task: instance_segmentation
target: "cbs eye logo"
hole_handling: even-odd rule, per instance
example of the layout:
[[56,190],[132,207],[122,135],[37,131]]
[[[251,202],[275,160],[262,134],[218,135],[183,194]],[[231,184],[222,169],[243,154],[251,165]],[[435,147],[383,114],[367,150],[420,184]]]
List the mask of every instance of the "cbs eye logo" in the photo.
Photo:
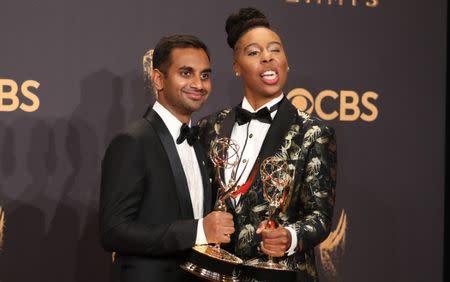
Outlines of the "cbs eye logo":
[[[19,85],[16,81],[9,79],[4,79],[0,78],[0,112],[11,112],[16,110],[19,108],[25,112],[32,112],[36,111],[39,107],[40,101],[34,91],[38,89],[40,85],[40,83],[34,80],[27,80],[22,83],[19,89]],[[20,93],[22,95],[17,95]]]
[[[359,96],[355,91],[347,90],[342,90],[338,93],[332,90],[323,90],[314,98],[308,90],[301,88],[295,88],[288,93],[287,97],[296,108],[309,114],[311,114],[314,110],[318,117],[324,120],[333,120],[338,118],[342,121],[354,121],[358,119],[368,122],[372,122],[376,120],[378,116],[378,109],[374,103],[378,98],[378,94],[372,91],[368,91]],[[323,106],[326,103],[328,106],[326,111]]]

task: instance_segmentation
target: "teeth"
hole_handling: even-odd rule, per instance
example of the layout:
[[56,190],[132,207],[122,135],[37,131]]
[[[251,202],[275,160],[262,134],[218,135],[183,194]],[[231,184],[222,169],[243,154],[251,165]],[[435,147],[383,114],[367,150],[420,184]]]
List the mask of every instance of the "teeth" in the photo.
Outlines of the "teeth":
[[262,73],[262,76],[267,77],[272,77],[276,76],[276,72],[274,71],[264,71],[266,72]]

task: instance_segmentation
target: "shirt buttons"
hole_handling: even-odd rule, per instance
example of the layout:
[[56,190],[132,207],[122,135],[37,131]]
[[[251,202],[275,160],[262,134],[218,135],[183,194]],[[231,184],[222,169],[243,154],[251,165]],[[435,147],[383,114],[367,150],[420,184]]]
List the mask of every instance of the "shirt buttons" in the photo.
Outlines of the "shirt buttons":
[[245,159],[241,161],[243,162],[241,163],[246,163],[248,161]]
[[252,138],[253,136],[253,134],[251,132],[249,135],[249,138]]

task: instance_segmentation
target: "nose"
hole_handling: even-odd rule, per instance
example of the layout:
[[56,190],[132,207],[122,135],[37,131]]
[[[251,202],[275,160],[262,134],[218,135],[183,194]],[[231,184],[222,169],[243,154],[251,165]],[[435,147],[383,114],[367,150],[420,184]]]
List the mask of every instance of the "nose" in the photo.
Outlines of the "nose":
[[194,75],[191,81],[190,86],[191,88],[196,89],[198,90],[203,89],[203,82],[199,75]]
[[272,53],[267,50],[263,50],[261,54],[261,62],[263,63],[267,63],[273,60],[272,55]]

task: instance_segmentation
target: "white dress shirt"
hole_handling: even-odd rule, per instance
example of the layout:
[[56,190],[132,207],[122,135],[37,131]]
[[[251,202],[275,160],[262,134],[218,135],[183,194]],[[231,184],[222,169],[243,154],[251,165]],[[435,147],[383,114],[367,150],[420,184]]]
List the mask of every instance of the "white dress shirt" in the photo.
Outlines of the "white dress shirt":
[[197,227],[196,244],[207,244],[206,236],[204,232],[203,225],[203,183],[199,165],[194,148],[184,140],[181,144],[177,144],[176,141],[179,135],[182,124],[175,116],[157,101],[156,101],[153,107],[153,109],[161,118],[168,129],[173,139],[185,174],[190,196],[192,206],[195,219],[199,219]]
[[[241,163],[240,163],[236,174],[238,179],[242,172],[242,176],[237,185],[243,185],[247,180],[251,172],[271,124],[262,122],[253,118],[249,123],[239,125],[235,122],[232,130],[231,137],[239,146],[239,154],[241,157]],[[244,96],[242,104],[242,108],[251,112],[256,112],[265,107],[269,108],[281,101],[284,96],[283,94],[273,99],[259,108],[254,110],[248,101]],[[297,236],[295,230],[290,227],[284,227],[289,230],[291,234],[291,245],[287,252],[289,255],[293,254],[297,244]],[[231,176],[231,169],[226,169],[224,174],[226,184]],[[241,196],[237,196],[234,200],[234,204],[237,204]],[[272,119],[276,116],[277,110],[271,112]],[[229,160],[232,162],[237,158],[236,154]],[[229,156],[234,155],[229,150]],[[247,138],[247,142],[244,148],[244,145]]]

